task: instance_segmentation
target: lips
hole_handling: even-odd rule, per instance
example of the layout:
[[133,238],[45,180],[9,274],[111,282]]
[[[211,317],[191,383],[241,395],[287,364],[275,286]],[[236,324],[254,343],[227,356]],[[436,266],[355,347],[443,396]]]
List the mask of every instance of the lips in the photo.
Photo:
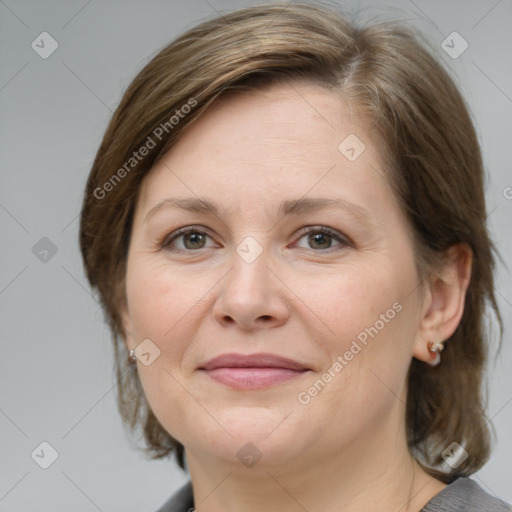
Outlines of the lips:
[[239,390],[262,389],[302,376],[310,369],[302,363],[277,355],[264,353],[247,355],[230,353],[221,355],[210,360],[198,368],[215,381]]
[[210,360],[199,368],[206,370],[213,370],[219,368],[280,368],[298,371],[309,370],[306,366],[298,362],[278,355],[261,353],[248,355],[231,353],[227,354],[223,354]]

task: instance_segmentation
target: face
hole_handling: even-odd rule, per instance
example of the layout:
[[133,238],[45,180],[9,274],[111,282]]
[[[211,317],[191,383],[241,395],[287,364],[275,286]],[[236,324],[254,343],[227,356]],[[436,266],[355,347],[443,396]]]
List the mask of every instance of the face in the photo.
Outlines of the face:
[[146,176],[138,197],[127,263],[125,322],[128,348],[139,347],[138,371],[149,405],[164,428],[185,446],[187,454],[202,453],[225,462],[240,463],[241,455],[255,445],[268,466],[316,458],[394,435],[402,428],[407,370],[419,335],[420,304],[411,235],[388,183],[379,152],[382,144],[371,131],[371,122],[358,116],[334,93],[314,85],[296,84],[293,88],[284,85],[249,93],[240,93],[217,102]]

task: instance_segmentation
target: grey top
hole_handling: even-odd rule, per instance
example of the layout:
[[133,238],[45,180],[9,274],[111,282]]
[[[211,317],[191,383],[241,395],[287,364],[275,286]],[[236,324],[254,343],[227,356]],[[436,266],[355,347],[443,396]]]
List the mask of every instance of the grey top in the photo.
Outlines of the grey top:
[[[420,512],[512,512],[512,507],[500,499],[496,498],[484,491],[477,482],[468,478],[461,478],[450,484],[436,495],[422,508]],[[194,508],[192,485],[190,481],[180,488],[157,512],[192,512]]]

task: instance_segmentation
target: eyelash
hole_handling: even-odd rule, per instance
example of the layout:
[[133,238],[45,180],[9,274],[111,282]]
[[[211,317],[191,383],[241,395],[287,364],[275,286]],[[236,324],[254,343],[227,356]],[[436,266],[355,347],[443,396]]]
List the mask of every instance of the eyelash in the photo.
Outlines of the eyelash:
[[[323,250],[310,249],[315,252],[326,253],[340,250],[344,247],[353,247],[352,242],[346,237],[336,231],[326,227],[309,226],[300,230],[298,240],[311,233],[320,233],[325,234],[333,238],[340,243],[340,245]],[[167,236],[159,243],[159,247],[170,252],[198,252],[202,249],[192,250],[194,249],[183,249],[169,248],[171,244],[179,238],[189,233],[195,233],[207,236],[211,238],[207,233],[195,227],[191,226],[191,227],[182,228]]]

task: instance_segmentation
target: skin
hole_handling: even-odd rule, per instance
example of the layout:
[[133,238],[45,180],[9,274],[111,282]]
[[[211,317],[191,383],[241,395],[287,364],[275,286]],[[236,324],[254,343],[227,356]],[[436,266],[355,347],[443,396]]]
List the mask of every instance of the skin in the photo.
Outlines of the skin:
[[[417,466],[407,449],[405,430],[406,374],[413,357],[430,364],[434,360],[426,345],[428,340],[443,341],[451,335],[461,320],[472,255],[465,246],[454,246],[449,263],[421,284],[416,270],[411,233],[387,180],[379,149],[383,144],[371,130],[371,121],[356,114],[339,96],[318,86],[300,82],[252,92],[236,93],[217,102],[192,126],[144,180],[138,196],[127,263],[126,285],[127,307],[123,312],[127,349],[135,348],[147,338],[161,351],[149,366],[137,362],[142,385],[151,408],[165,429],[184,445],[193,484],[196,509],[202,512],[243,510],[318,511],[417,511],[445,486]],[[310,369],[298,378],[260,390],[237,390],[217,382],[197,369],[208,360],[225,352],[251,353],[270,352],[306,363]],[[371,326],[397,302],[403,307],[308,404],[299,403],[298,394],[308,390],[365,329]],[[362,215],[334,207],[284,217],[277,212],[280,201],[305,197],[342,198],[366,210]],[[201,197],[219,204],[218,215],[181,210],[168,204],[149,211],[170,196],[178,198]],[[337,147],[350,134],[355,134],[366,146],[362,154],[351,162]],[[249,236],[255,239],[263,252],[250,264],[235,250]],[[242,463],[236,453],[250,441],[263,456],[252,468]],[[163,248],[161,241],[187,225],[208,235],[199,239],[182,235]],[[307,226],[318,236],[318,228],[329,227],[341,237],[312,238],[298,231]]]

